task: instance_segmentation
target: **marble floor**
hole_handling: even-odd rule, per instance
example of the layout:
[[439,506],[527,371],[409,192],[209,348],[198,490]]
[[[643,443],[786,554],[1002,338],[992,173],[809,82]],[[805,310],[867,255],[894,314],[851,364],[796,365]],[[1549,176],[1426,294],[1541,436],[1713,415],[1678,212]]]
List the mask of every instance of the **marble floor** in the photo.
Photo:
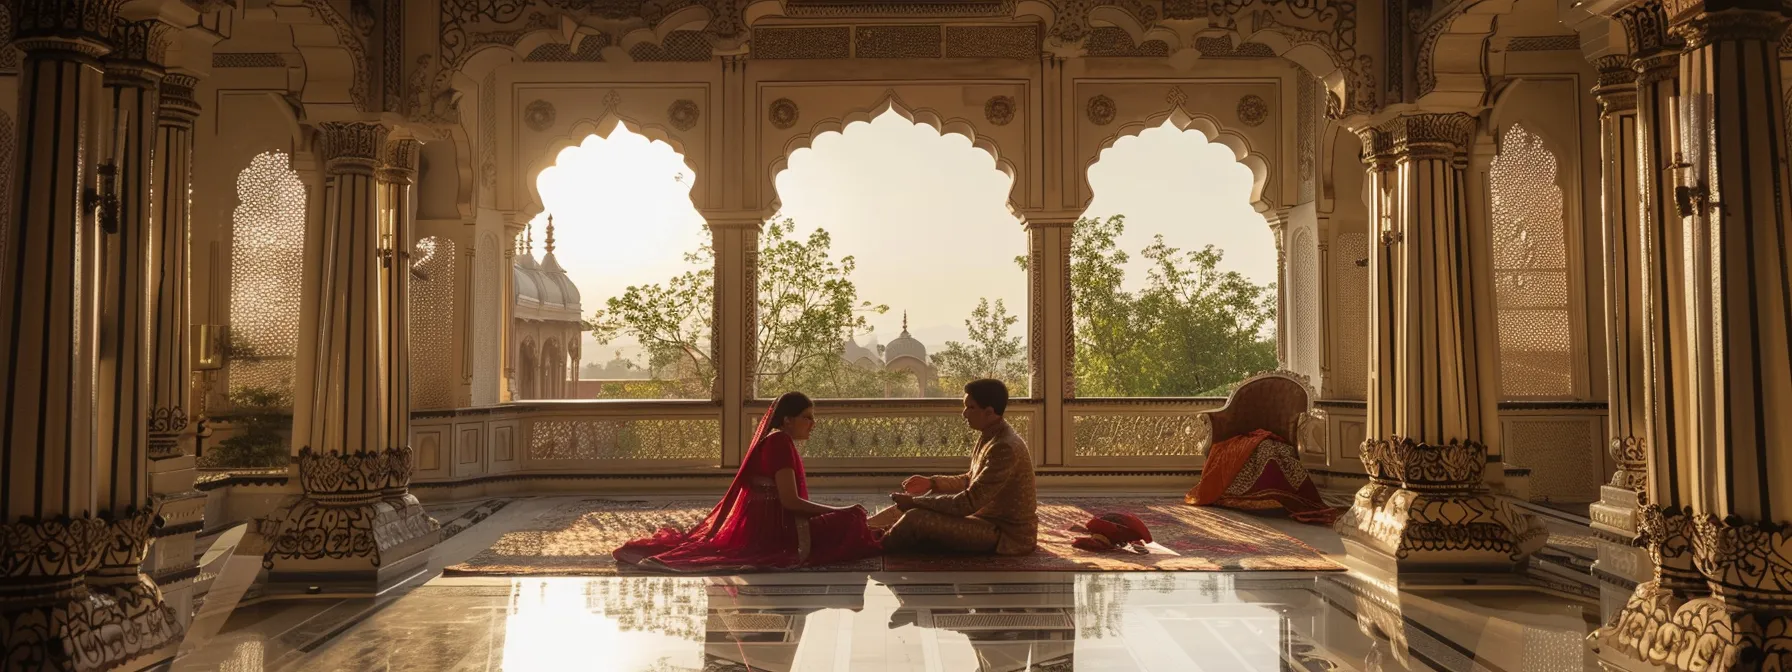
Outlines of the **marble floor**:
[[439,570],[479,552],[503,533],[567,498],[543,497],[439,510],[445,524],[464,516],[479,517],[435,549],[428,571],[378,598],[265,601],[251,587],[260,557],[232,554],[221,566],[172,670],[316,670],[725,672],[780,671],[1090,671],[1423,670],[1526,672],[1596,669],[1583,641],[1599,620],[1597,600],[1562,589],[1559,577],[1464,577],[1396,590],[1371,568],[1347,558],[1334,532],[1277,520],[1269,523],[1352,568],[1343,573],[817,573],[708,577],[443,577]]

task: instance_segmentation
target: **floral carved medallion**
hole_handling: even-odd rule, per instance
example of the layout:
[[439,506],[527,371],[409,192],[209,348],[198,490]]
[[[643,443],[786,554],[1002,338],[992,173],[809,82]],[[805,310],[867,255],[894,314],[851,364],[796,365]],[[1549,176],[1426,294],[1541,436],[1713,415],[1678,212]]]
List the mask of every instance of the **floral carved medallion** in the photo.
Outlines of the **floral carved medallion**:
[[701,115],[699,107],[694,101],[687,99],[678,99],[671,104],[667,111],[668,120],[675,129],[682,131],[688,131],[696,125]]
[[771,103],[768,110],[768,117],[771,124],[778,129],[788,129],[794,126],[799,117],[799,112],[795,103],[787,98],[779,98]]
[[1086,114],[1090,122],[1098,126],[1106,126],[1114,121],[1117,111],[1115,102],[1110,98],[1104,95],[1098,95],[1091,98],[1086,105]]
[[556,110],[552,104],[544,100],[537,99],[526,106],[523,115],[525,124],[531,129],[537,132],[543,132],[553,125],[556,118]]
[[990,98],[985,104],[984,109],[986,119],[991,123],[997,126],[1004,126],[1012,122],[1017,109],[1017,104],[1014,98],[1004,95],[999,95]]
[[1269,108],[1265,100],[1261,97],[1254,94],[1250,94],[1240,98],[1236,111],[1239,121],[1245,125],[1254,127],[1262,124],[1267,119]]

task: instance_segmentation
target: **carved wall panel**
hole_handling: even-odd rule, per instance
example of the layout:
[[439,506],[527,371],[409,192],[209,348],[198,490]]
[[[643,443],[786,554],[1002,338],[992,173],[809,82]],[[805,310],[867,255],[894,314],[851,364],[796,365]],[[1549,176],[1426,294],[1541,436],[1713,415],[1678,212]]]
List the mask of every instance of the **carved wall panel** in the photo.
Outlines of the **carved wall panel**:
[[1078,415],[1072,416],[1072,430],[1074,437],[1074,455],[1078,457],[1196,457],[1203,456],[1212,428],[1193,411],[1186,413],[1169,414],[1155,413],[1125,413]]
[[682,419],[608,420],[537,420],[529,436],[528,458],[533,460],[705,460],[718,463],[721,459],[720,424],[718,420],[705,418]]
[[808,146],[821,133],[840,130],[853,121],[867,121],[888,101],[908,112],[916,120],[943,132],[974,132],[973,145],[994,152],[998,169],[1015,176],[1015,200],[1025,203],[1025,190],[1033,186],[1022,172],[1028,165],[1028,123],[996,123],[988,117],[1001,111],[988,109],[991,100],[1003,95],[1015,101],[1017,110],[1024,110],[1029,96],[1025,83],[1001,84],[916,82],[888,86],[839,82],[824,86],[768,81],[759,83],[756,105],[759,126],[756,165],[763,166],[758,181],[762,204],[775,197],[774,180],[787,161],[789,153]]
[[457,252],[453,239],[431,236],[418,241],[412,254],[414,279],[410,289],[411,402],[414,409],[448,408],[454,406],[459,378],[454,339],[455,325],[461,322],[456,315],[458,285],[456,276]]
[[1530,498],[1535,501],[1590,502],[1599,499],[1599,486],[1607,480],[1610,472],[1603,467],[1604,440],[1603,419],[1600,415],[1557,418],[1514,418],[1504,420],[1501,440],[1507,464],[1530,468]]
[[[562,149],[581,143],[587,135],[612,133],[619,119],[634,132],[672,145],[698,175],[697,190],[718,188],[715,180],[704,179],[715,143],[710,137],[707,126],[699,122],[701,111],[713,105],[708,87],[672,84],[664,85],[615,83],[568,84],[523,82],[508,87],[510,111],[525,125],[525,132],[517,134],[511,148],[513,203],[518,210],[528,211],[540,202],[533,182],[541,170],[551,166]],[[699,204],[704,202],[701,194],[694,191],[691,198]]]
[[1298,167],[1293,121],[1281,112],[1282,88],[1274,82],[1218,79],[1200,79],[1171,82],[1148,82],[1092,78],[1076,80],[1070,88],[1077,112],[1073,120],[1076,191],[1073,201],[1084,204],[1092,197],[1085,169],[1099,160],[1101,151],[1122,137],[1161,125],[1178,109],[1212,140],[1216,140],[1255,157],[1247,162],[1264,185],[1260,204],[1282,204],[1294,194],[1281,194],[1283,184],[1294,184],[1294,175],[1287,174]]
[[1368,308],[1369,275],[1367,260],[1370,252],[1367,233],[1347,232],[1336,235],[1330,250],[1330,298],[1328,324],[1332,325],[1334,352],[1328,384],[1337,399],[1366,399],[1368,346],[1366,335],[1369,325]]

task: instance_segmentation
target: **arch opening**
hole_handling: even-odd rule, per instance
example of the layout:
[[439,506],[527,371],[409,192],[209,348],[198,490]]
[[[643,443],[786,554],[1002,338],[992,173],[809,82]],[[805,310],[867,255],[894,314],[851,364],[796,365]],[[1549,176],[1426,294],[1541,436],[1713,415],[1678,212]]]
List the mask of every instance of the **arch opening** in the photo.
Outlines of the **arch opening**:
[[[1027,251],[1026,235],[1009,205],[1012,172],[1003,170],[999,157],[972,137],[886,101],[877,115],[816,134],[790,155],[775,180],[780,208],[760,240],[758,395],[768,398],[792,389],[823,397],[956,397],[965,382],[986,377],[1006,381],[1014,398],[1029,396],[1027,275],[1021,263]],[[823,301],[792,301],[819,278],[826,290]],[[801,339],[786,338],[791,326],[814,325]]]
[[1223,396],[1230,385],[1256,373],[1276,368],[1276,323],[1279,267],[1275,235],[1253,202],[1260,187],[1254,169],[1238,160],[1239,150],[1184,122],[1167,118],[1158,125],[1114,142],[1087,171],[1093,197],[1073,233],[1070,268],[1076,358],[1072,365],[1079,397],[1132,397]]
[[[513,269],[514,331],[543,343],[534,366],[538,398],[678,399],[710,397],[715,371],[711,346],[714,256],[706,224],[689,197],[697,177],[673,145],[635,132],[617,119],[602,134],[592,132],[559,150],[533,181],[540,209],[526,226]],[[582,361],[584,352],[608,354],[604,361]]]

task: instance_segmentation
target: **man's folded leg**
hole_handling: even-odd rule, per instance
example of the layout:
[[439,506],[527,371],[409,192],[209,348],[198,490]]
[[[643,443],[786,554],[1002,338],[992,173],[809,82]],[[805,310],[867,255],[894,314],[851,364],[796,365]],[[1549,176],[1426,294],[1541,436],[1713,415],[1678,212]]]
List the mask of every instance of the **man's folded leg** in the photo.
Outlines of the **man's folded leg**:
[[904,512],[884,536],[884,549],[891,552],[949,552],[994,554],[1000,532],[994,524],[974,518],[953,516],[919,508]]

